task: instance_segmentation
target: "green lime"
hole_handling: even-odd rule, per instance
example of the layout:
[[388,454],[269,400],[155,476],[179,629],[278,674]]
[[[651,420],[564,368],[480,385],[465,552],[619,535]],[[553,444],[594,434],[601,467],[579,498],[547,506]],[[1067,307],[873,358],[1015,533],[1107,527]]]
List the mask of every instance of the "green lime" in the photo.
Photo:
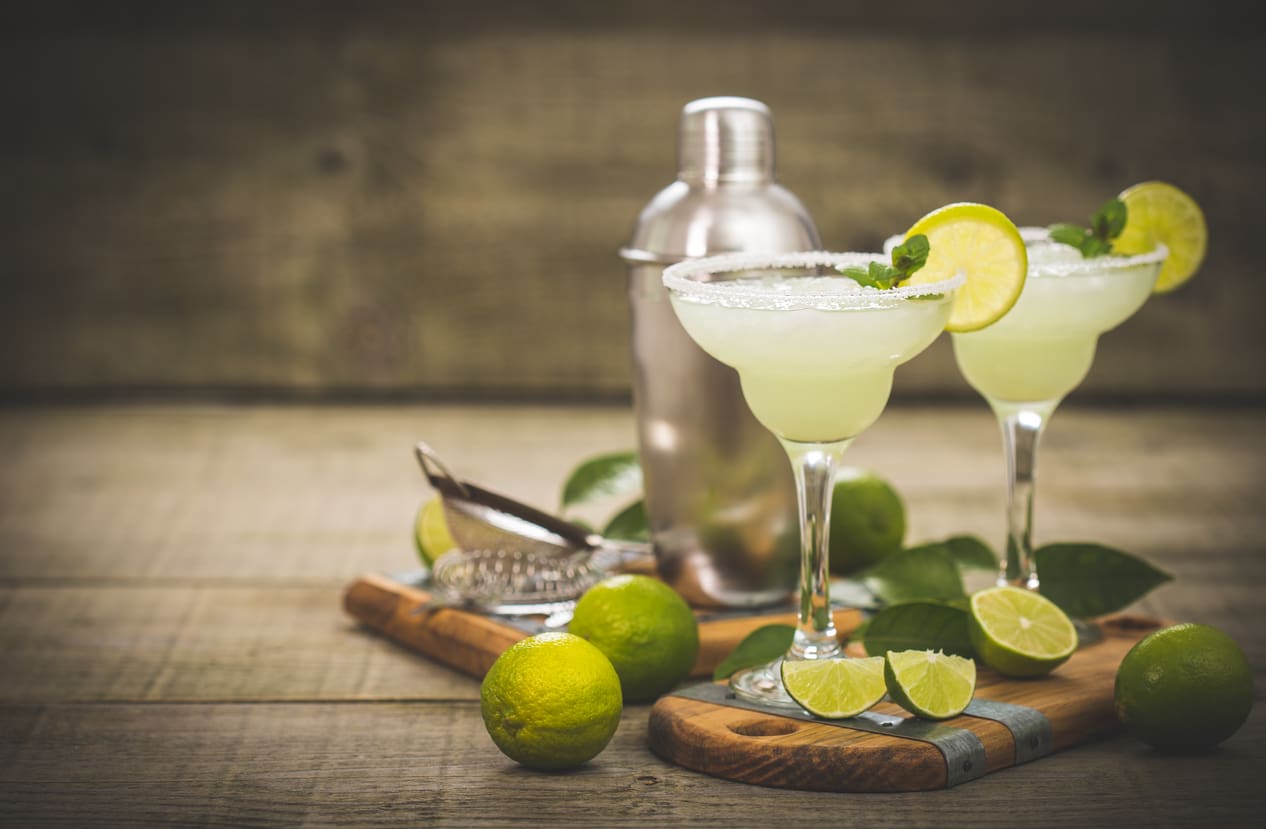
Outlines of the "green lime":
[[516,762],[534,769],[553,770],[575,767],[600,754],[615,733],[621,717],[622,699],[619,680],[609,660],[596,648],[579,637],[567,633],[551,632],[521,640],[502,653],[485,676],[481,688],[481,713],[487,731],[501,751]]
[[422,562],[429,567],[440,556],[457,545],[449,531],[443,508],[443,500],[437,497],[425,502],[419,509],[415,518],[414,531],[415,547]]
[[836,658],[805,660],[784,659],[781,665],[781,672],[784,688],[795,701],[815,716],[830,719],[853,717],[865,711],[881,700],[886,692],[884,677],[884,657],[852,658]]
[[830,524],[830,568],[834,574],[844,574],[872,565],[885,556],[901,550],[906,530],[905,508],[902,499],[890,484],[870,471],[853,467],[844,467],[837,475],[833,491]]
[[1127,255],[1149,253],[1159,242],[1164,243],[1169,250],[1153,291],[1158,293],[1172,291],[1192,278],[1202,263],[1206,253],[1208,240],[1206,220],[1200,207],[1190,196],[1178,188],[1165,182],[1149,181],[1128,188],[1118,196],[1127,206],[1127,224],[1113,244],[1114,251]]
[[625,700],[633,703],[649,701],[672,688],[689,674],[698,655],[699,645],[697,621],[689,606],[681,596],[663,582],[647,576],[626,574],[607,578],[590,588],[577,603],[568,630],[592,643],[610,660],[619,676]]
[[1155,631],[1136,643],[1123,659],[1117,671],[1114,693],[1116,714],[1132,734],[1157,748],[1180,751],[1193,751],[1213,747],[1235,733],[1245,721],[1253,704],[1252,675],[1246,656],[1234,640],[1221,631],[1205,625],[1185,623]]
[[1078,641],[1076,631],[1071,621],[1059,607],[1037,592],[1010,586],[1001,586],[979,591],[971,596],[968,620],[969,636],[978,656],[986,665],[1001,674],[1012,677],[1044,676],[1072,656]]
[[910,650],[886,653],[884,677],[887,690],[893,701],[909,712],[926,719],[941,720],[956,716],[964,710],[973,698],[976,679],[976,667],[973,660],[930,650]]

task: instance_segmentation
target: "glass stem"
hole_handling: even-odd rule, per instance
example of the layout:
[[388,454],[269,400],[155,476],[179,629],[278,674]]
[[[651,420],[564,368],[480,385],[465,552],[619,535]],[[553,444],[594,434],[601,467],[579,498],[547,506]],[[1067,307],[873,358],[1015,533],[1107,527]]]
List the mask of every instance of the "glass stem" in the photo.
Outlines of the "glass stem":
[[1037,450],[1042,431],[1056,403],[1050,402],[1019,409],[994,406],[1002,429],[1008,476],[1008,504],[1007,508],[1008,530],[1006,555],[997,580],[998,585],[1010,584],[1038,590],[1039,581],[1032,545],[1032,521],[1035,490]]
[[816,659],[834,656],[841,651],[831,609],[829,593],[829,522],[835,470],[852,439],[828,443],[802,443],[783,439],[782,443],[791,461],[796,482],[801,525],[801,557],[798,623],[787,659]]

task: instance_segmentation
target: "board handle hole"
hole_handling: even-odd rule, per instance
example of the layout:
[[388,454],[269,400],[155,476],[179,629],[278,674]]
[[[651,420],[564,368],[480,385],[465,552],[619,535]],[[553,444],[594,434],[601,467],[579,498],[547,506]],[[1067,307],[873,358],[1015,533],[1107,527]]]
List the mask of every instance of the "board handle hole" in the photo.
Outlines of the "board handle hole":
[[784,719],[780,720],[766,719],[751,719],[727,724],[728,729],[741,736],[754,737],[762,737],[779,736],[793,733],[799,729],[799,725],[792,721]]

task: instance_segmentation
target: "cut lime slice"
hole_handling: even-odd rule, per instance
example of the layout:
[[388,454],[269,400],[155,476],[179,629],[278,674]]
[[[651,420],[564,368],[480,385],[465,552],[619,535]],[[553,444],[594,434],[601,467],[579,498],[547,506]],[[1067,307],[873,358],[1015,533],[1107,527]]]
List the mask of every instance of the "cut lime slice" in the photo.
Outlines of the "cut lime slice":
[[968,625],[970,637],[977,654],[986,665],[1004,675],[1014,677],[1039,676],[1048,673],[1068,659],[1078,645],[1076,630],[1067,615],[1050,600],[1033,591],[1009,586],[1002,586],[979,591],[971,597]]
[[905,238],[920,234],[928,236],[930,249],[925,266],[913,274],[903,285],[921,285],[950,279],[962,272],[967,282],[956,291],[951,316],[946,329],[952,332],[967,332],[981,329],[997,321],[1015,304],[1023,288],[1027,271],[1027,254],[1023,240],[1014,224],[1000,211],[982,204],[956,203],[938,209],[923,217],[910,228]]
[[884,675],[887,690],[893,701],[909,712],[926,719],[941,720],[956,716],[964,710],[973,698],[976,679],[976,668],[973,660],[929,650],[910,650],[887,653]]
[[1188,195],[1173,185],[1158,181],[1149,181],[1128,188],[1118,196],[1127,206],[1127,223],[1120,236],[1112,242],[1114,252],[1126,255],[1135,255],[1150,252],[1159,241],[1169,247],[1169,253],[1161,269],[1154,291],[1158,293],[1171,291],[1188,281],[1200,267],[1207,249],[1207,224],[1199,205]]
[[882,699],[886,691],[884,679],[884,657],[870,657],[866,658],[840,658],[809,660],[783,660],[781,670],[783,684],[789,695],[810,713],[822,718],[835,719],[855,716],[865,711]]

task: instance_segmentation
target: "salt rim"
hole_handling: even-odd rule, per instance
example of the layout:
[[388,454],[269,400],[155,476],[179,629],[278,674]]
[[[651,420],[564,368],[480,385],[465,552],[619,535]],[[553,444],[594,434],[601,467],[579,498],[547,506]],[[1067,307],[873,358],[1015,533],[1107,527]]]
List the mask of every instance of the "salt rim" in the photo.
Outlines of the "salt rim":
[[847,277],[827,278],[821,285],[831,284],[835,290],[793,295],[771,292],[767,286],[760,286],[749,280],[699,282],[690,277],[731,271],[794,268],[867,266],[870,262],[888,262],[889,258],[877,253],[809,251],[778,254],[730,253],[682,261],[667,267],[663,274],[663,285],[686,300],[735,308],[782,310],[810,309],[823,310],[863,309],[893,305],[898,300],[949,293],[966,282],[962,274],[938,282],[885,289],[863,286]]
[[[1069,262],[1036,263],[1030,262],[1029,276],[1038,278],[1047,277],[1057,277],[1118,271],[1146,265],[1162,264],[1169,254],[1169,248],[1158,241],[1157,246],[1147,253],[1129,256],[1111,255],[1101,256]],[[1018,228],[1026,246],[1062,244],[1052,240],[1048,229],[1037,227]]]

